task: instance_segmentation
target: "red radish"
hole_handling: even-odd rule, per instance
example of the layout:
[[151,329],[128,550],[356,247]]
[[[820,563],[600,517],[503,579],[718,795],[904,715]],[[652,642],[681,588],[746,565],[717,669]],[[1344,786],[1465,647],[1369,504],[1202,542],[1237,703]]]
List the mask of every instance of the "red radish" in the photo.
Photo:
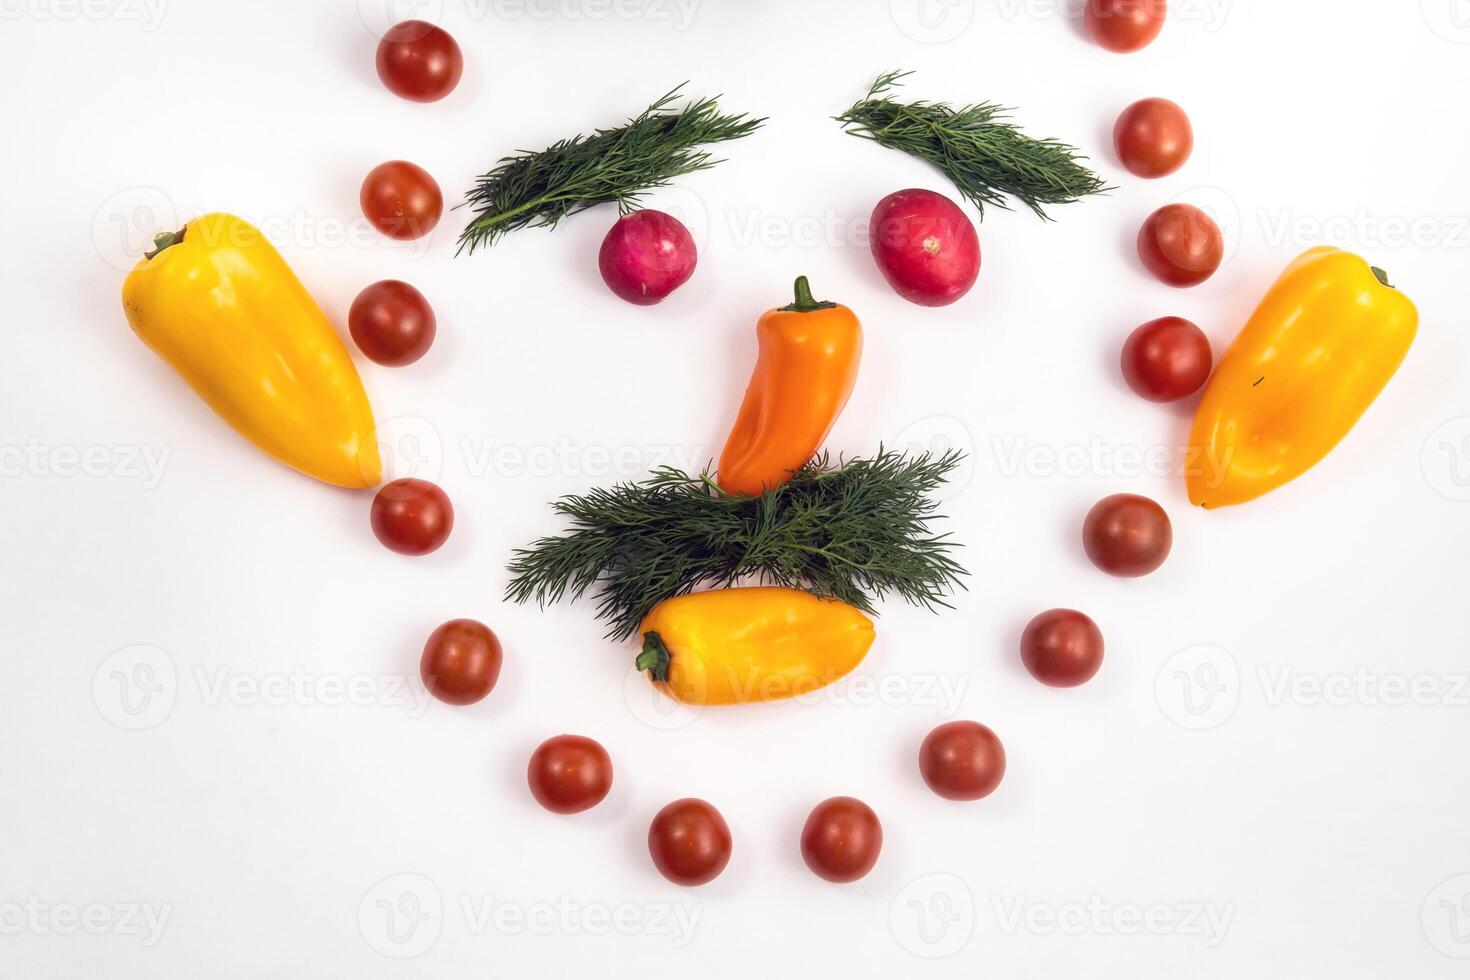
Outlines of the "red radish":
[[953,201],[943,195],[923,189],[905,189],[886,196],[874,209],[869,230],[871,252],[886,280],[902,298],[923,306],[947,306],[966,294],[977,279],[981,261],[978,237],[971,221]]
[[696,246],[687,228],[673,216],[656,210],[640,210],[621,217],[609,231],[602,243],[599,254],[599,268],[603,279],[613,292],[626,301],[639,305],[654,305],[661,301],[690,278],[697,263]]

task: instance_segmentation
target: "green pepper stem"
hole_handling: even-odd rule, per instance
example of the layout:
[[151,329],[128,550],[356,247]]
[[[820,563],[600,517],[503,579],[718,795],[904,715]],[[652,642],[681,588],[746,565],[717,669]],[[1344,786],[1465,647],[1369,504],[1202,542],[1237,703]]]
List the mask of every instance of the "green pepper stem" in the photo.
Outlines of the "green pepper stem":
[[651,631],[644,635],[644,646],[635,660],[636,669],[650,672],[651,679],[658,682],[667,681],[671,654],[658,633]]
[[156,235],[153,242],[154,248],[144,253],[144,259],[151,260],[166,249],[183,241],[187,225],[174,232],[163,232]]
[[795,301],[791,304],[780,309],[784,312],[811,312],[819,310],[834,308],[837,304],[832,302],[822,301],[815,301],[807,277],[799,276],[795,281],[794,289]]
[[1373,266],[1369,266],[1372,272],[1381,284],[1389,288],[1395,288],[1389,280],[1386,271],[1379,267]]

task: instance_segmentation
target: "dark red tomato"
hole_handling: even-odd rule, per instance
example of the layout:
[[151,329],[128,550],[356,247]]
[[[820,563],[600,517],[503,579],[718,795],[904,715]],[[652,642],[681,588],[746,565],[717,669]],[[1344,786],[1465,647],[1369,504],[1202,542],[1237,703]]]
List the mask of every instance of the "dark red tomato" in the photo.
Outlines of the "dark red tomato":
[[546,740],[532,754],[528,767],[528,784],[534,799],[552,813],[569,814],[587,810],[603,800],[611,788],[613,775],[611,759],[602,745],[590,738],[574,735],[561,735]]
[[1144,223],[1137,240],[1138,254],[1144,266],[1164,283],[1178,287],[1194,286],[1206,280],[1217,270],[1223,259],[1223,236],[1215,222],[1199,208],[1185,204],[1170,204],[1154,212]]
[[433,696],[448,704],[460,706],[476,703],[490,693],[499,678],[503,656],[500,641],[490,629],[477,621],[469,619],[455,619],[442,624],[428,638],[421,657],[420,672],[425,687]]
[[1208,339],[1195,323],[1179,317],[1169,316],[1153,320],[1135,329],[1124,344],[1121,355],[1121,369],[1126,382],[1133,391],[1145,399],[1156,402],[1171,402],[1187,397],[1200,389],[1208,378],[1212,367],[1212,353]]
[[638,305],[653,305],[665,298],[690,278],[697,263],[696,245],[687,228],[673,216],[654,210],[641,210],[622,216],[607,233],[599,250],[599,269],[605,283],[620,298]]
[[405,366],[418,360],[428,351],[436,335],[436,319],[432,309],[422,294],[410,284],[397,280],[383,280],[370,285],[360,292],[351,305],[348,317],[349,330],[356,344],[370,360],[386,366]]
[[1088,0],[1085,10],[1085,22],[1088,32],[1096,43],[1109,51],[1127,53],[1139,50],[1153,41],[1162,29],[1167,12],[1166,0]]
[[1032,619],[1023,632],[1020,643],[1021,659],[1026,668],[1039,682],[1056,687],[1074,687],[1085,683],[1096,675],[1102,664],[1104,649],[1103,634],[1088,616],[1075,610],[1058,608],[1043,612]]
[[375,167],[365,178],[360,191],[360,205],[365,216],[382,233],[394,239],[405,240],[417,239],[429,233],[440,219],[443,208],[443,198],[439,186],[427,172],[413,163],[399,160],[386,162]]
[[1006,757],[1002,743],[991,729],[977,722],[961,720],[947,723],[934,728],[923,741],[919,755],[919,767],[922,778],[932,791],[946,799],[958,801],[974,801],[990,795],[1002,781],[1006,767]]
[[921,189],[909,189],[891,193],[880,201],[871,215],[869,230],[870,250],[883,276],[900,296],[921,306],[943,306],[956,302],[970,290],[978,276],[981,262],[980,247],[975,228],[961,208],[943,194]]
[[1131,494],[1116,494],[1103,499],[1093,506],[1085,520],[1083,530],[1084,549],[1095,566],[1110,574],[1121,577],[1136,577],[1148,574],[1159,568],[1167,558],[1172,546],[1172,525],[1162,506],[1149,498]]
[[1159,178],[1175,172],[1188,160],[1193,148],[1193,134],[1189,119],[1181,107],[1166,98],[1146,98],[1133,103],[1120,114],[1113,131],[1114,147],[1121,163],[1130,173],[1143,178]]
[[392,551],[408,555],[425,555],[438,549],[448,538],[453,526],[453,508],[446,494],[435,484],[419,479],[408,478],[391,481],[379,490],[372,504],[370,518],[372,528],[379,541]]
[[648,836],[648,846],[654,865],[664,877],[675,884],[693,886],[707,883],[719,875],[728,863],[732,849],[731,833],[720,813],[710,804],[700,799],[685,798],[666,805],[653,819]]
[[462,75],[463,61],[461,50],[451,35],[438,26],[419,20],[409,20],[394,25],[381,38],[376,55],[376,66],[379,77],[389,90],[406,99],[419,102],[433,102],[445,97],[455,88]]
[[863,802],[850,797],[833,797],[817,805],[806,820],[800,839],[801,853],[809,869],[825,880],[838,883],[848,883],[864,877],[876,865],[882,845],[882,828],[874,811]]

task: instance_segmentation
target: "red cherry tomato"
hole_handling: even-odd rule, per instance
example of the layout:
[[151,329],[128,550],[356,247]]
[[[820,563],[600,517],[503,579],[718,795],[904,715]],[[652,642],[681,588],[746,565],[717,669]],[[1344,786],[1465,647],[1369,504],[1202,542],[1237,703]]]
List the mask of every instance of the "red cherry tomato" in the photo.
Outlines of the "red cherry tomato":
[[569,814],[587,810],[603,800],[611,788],[613,776],[611,759],[602,745],[590,738],[574,735],[561,735],[546,740],[532,754],[528,767],[528,784],[533,796],[546,809],[557,814]]
[[1212,354],[1208,338],[1193,322],[1179,317],[1169,316],[1153,320],[1135,329],[1124,344],[1121,355],[1122,373],[1129,387],[1140,396],[1153,402],[1171,402],[1187,397],[1200,389],[1208,378],[1212,367]]
[[1166,15],[1166,0],[1088,0],[1084,17],[1087,30],[1095,42],[1107,50],[1120,53],[1134,52],[1146,46],[1156,38],[1163,26]]
[[410,284],[397,280],[384,280],[372,284],[361,291],[352,303],[348,317],[349,330],[356,344],[369,359],[386,366],[405,366],[418,360],[429,350],[436,333],[436,319],[432,309],[422,294]]
[[686,227],[673,216],[654,210],[639,210],[621,217],[607,233],[599,250],[599,269],[605,283],[620,298],[638,305],[653,305],[665,298],[690,278],[698,261],[695,243]]
[[800,840],[801,853],[809,869],[825,880],[838,883],[848,883],[864,877],[876,865],[882,845],[881,825],[874,811],[863,802],[850,797],[833,797],[819,804],[813,809],[804,826]]
[[439,186],[429,174],[415,164],[402,160],[386,162],[375,167],[366,177],[360,190],[360,205],[365,216],[382,233],[394,239],[405,240],[417,239],[427,234],[434,228],[442,214],[443,198]]
[[455,619],[442,624],[428,638],[421,657],[420,672],[425,687],[433,696],[448,704],[460,706],[476,703],[490,693],[498,680],[503,658],[501,645],[493,632],[481,623],[470,619]]
[[1159,568],[1167,558],[1172,546],[1172,526],[1167,514],[1159,504],[1146,497],[1130,494],[1116,494],[1103,499],[1093,506],[1085,520],[1083,530],[1084,549],[1095,566],[1110,574],[1121,577],[1136,577],[1148,574]]
[[447,539],[453,527],[453,509],[448,497],[438,486],[420,479],[407,478],[391,481],[379,490],[372,504],[370,518],[372,528],[379,541],[392,551],[408,555],[425,555],[438,549]]
[[974,801],[990,795],[1002,781],[1006,767],[1006,757],[1002,743],[991,729],[977,722],[961,720],[947,723],[934,728],[923,741],[919,754],[919,767],[922,778],[932,791],[946,799],[958,801]]
[[1069,609],[1053,609],[1035,616],[1023,631],[1020,643],[1021,660],[1033,677],[1045,684],[1057,687],[1074,687],[1085,683],[1097,673],[1103,661],[1104,645],[1102,633],[1091,619],[1083,613]]
[[394,25],[383,36],[377,48],[376,65],[378,75],[388,89],[403,98],[419,102],[434,102],[449,94],[460,80],[463,68],[462,52],[452,36],[438,26],[419,20],[409,20]]
[[732,849],[732,838],[728,827],[719,812],[706,801],[687,797],[668,804],[654,817],[648,835],[649,851],[655,867],[671,882],[685,886],[701,885],[712,880],[720,874],[728,863]]
[[1133,103],[1120,114],[1113,131],[1114,147],[1121,163],[1130,173],[1143,178],[1159,178],[1177,171],[1191,155],[1193,144],[1192,127],[1183,109],[1172,101],[1161,98],[1146,98]]
[[1137,240],[1138,254],[1145,267],[1164,283],[1178,287],[1194,286],[1206,280],[1217,270],[1223,259],[1223,236],[1215,222],[1199,208],[1185,204],[1170,204],[1154,212],[1144,223]]

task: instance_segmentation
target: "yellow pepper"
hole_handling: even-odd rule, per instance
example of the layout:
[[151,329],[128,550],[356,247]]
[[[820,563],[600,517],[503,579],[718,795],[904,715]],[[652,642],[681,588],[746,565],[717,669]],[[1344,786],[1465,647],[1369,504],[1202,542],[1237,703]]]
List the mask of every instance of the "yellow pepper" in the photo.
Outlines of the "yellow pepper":
[[653,608],[640,625],[645,644],[635,663],[667,694],[682,702],[699,705],[779,700],[815,691],[847,674],[864,658],[875,637],[872,621],[859,610],[843,602],[819,598],[803,590],[777,587],[751,587],[714,590],[669,598]]
[[1395,373],[1416,334],[1418,316],[1414,303],[1388,283],[1387,275],[1356,255],[1329,246],[1309,249],[1286,268],[1222,358],[1196,410],[1186,480],[1191,502],[1212,509],[1247,502],[1296,478],[1320,461],[1349,431]]
[[214,213],[193,220],[178,232],[161,234],[123,283],[123,305],[129,324],[141,340],[173,367],[206,403],[237,431],[274,458],[326,483],[353,488],[373,487],[380,481],[381,469],[371,407],[350,356],[332,326],[277,251],[257,228],[230,214]]

